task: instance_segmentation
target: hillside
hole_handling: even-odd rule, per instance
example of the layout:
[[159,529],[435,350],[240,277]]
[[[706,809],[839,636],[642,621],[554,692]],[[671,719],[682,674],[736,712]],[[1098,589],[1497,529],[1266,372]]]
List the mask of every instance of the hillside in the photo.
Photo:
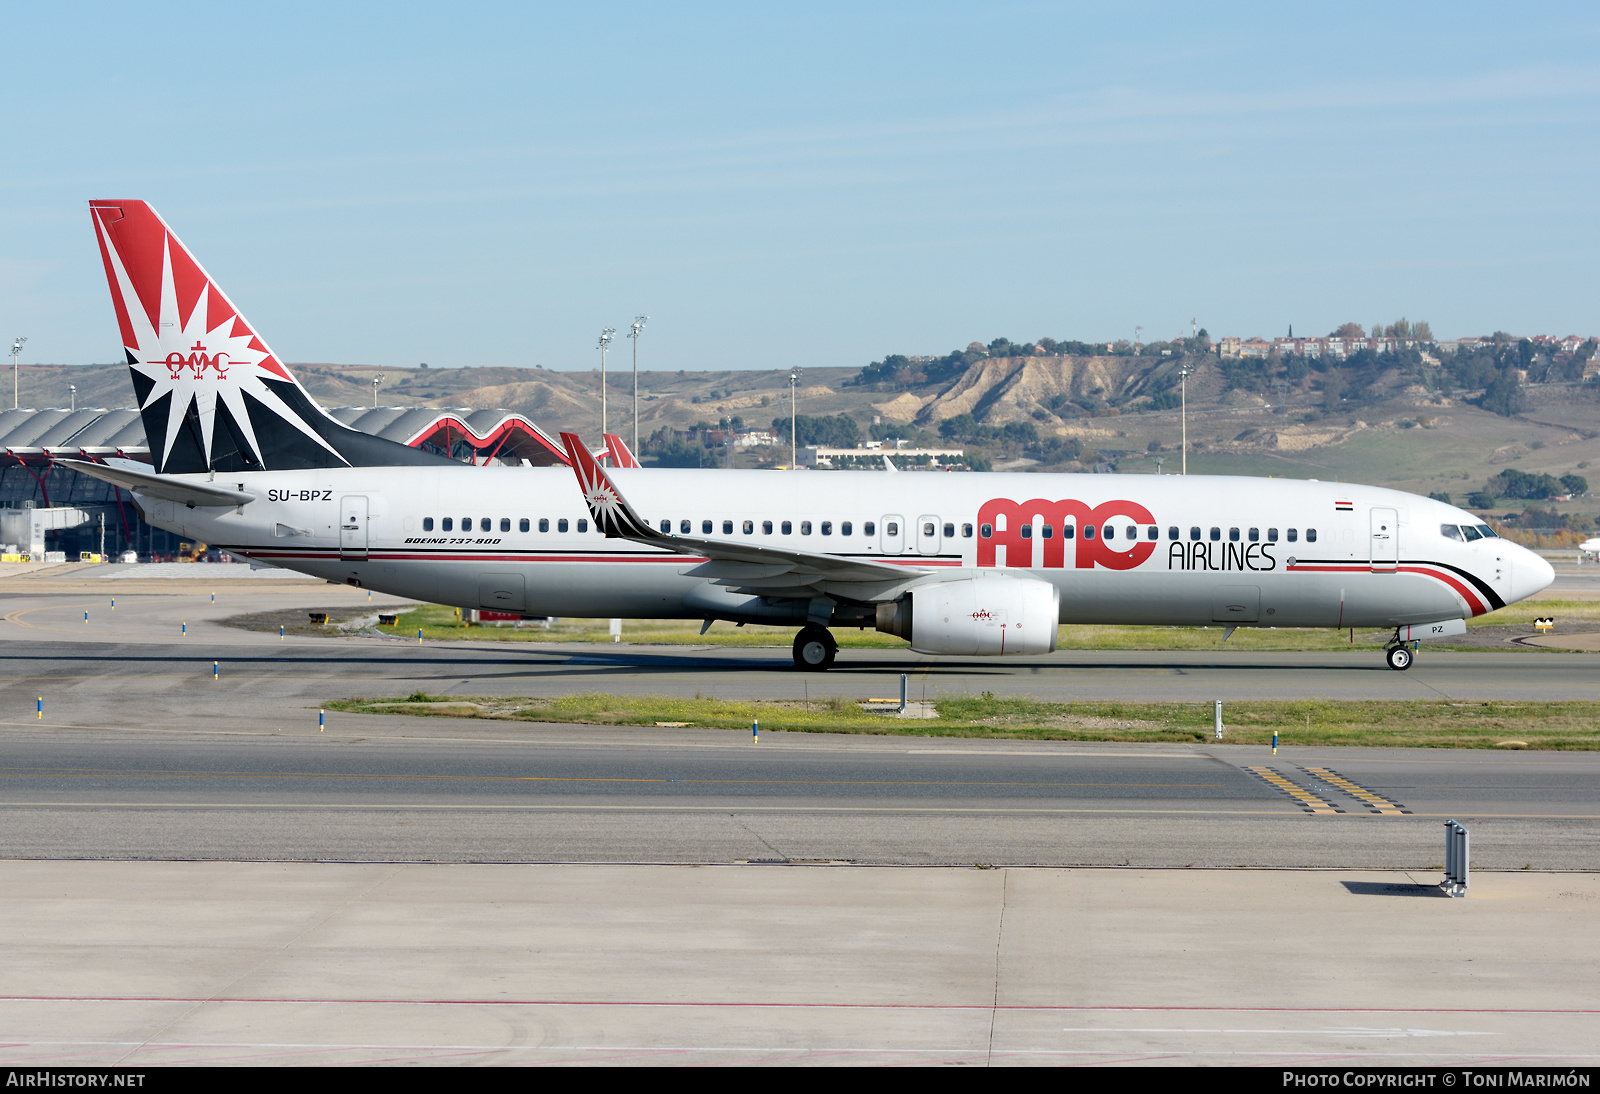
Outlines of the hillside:
[[[863,383],[861,369],[807,368],[797,392],[800,415],[850,415],[865,433],[877,417],[880,435],[891,431],[923,444],[962,439],[1004,467],[1077,469],[1110,463],[1121,473],[1174,472],[1179,466],[1180,425],[1178,409],[1149,409],[1175,400],[1180,363],[1193,367],[1188,383],[1190,473],[1275,475],[1370,482],[1423,493],[1446,490],[1459,500],[1505,468],[1558,475],[1576,472],[1600,481],[1600,387],[1567,383],[1529,385],[1521,413],[1505,417],[1409,380],[1400,369],[1381,370],[1363,381],[1356,400],[1330,398],[1324,378],[1315,373],[1246,390],[1229,371],[1238,368],[1207,354],[1164,358],[1110,355],[983,357],[948,378],[919,383]],[[599,433],[599,372],[561,372],[520,368],[400,369],[310,363],[291,367],[324,406],[371,405],[373,377],[383,374],[382,405],[499,407],[523,412],[548,430]],[[641,435],[739,416],[746,428],[766,427],[789,414],[788,372],[781,369],[719,372],[640,372]],[[133,392],[125,366],[33,366],[21,368],[22,405],[67,406],[70,384],[77,384],[78,406],[132,406]],[[629,371],[610,373],[609,424],[631,437]],[[1587,513],[1600,508],[1591,498],[1564,507]]]

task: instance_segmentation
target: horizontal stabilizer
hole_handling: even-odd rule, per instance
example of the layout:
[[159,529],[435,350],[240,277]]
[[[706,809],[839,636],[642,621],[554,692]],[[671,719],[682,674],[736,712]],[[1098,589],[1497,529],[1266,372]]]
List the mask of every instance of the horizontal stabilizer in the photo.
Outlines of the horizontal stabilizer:
[[115,467],[78,460],[63,459],[56,462],[75,471],[132,491],[142,496],[174,501],[193,507],[237,507],[257,499],[255,494],[148,471],[136,470],[123,466]]

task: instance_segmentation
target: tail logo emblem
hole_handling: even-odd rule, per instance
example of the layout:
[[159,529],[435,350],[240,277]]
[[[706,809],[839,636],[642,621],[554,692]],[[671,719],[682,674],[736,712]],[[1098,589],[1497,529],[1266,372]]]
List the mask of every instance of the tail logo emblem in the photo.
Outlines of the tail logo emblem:
[[199,378],[208,368],[214,369],[219,379],[225,379],[227,375],[227,368],[224,362],[230,355],[225,352],[219,352],[213,355],[207,355],[205,346],[197,340],[189,356],[185,358],[182,354],[176,351],[169,353],[164,361],[173,380],[177,380],[185,368],[189,369],[195,378]]

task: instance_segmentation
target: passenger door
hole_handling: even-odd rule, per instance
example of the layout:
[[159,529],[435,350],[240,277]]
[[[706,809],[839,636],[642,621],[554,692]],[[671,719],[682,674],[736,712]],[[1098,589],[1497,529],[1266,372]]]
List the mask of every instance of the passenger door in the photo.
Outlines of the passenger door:
[[368,557],[368,527],[369,523],[368,498],[364,496],[345,496],[341,498],[340,541],[340,555],[341,559],[364,560]]
[[1370,512],[1370,567],[1373,572],[1395,572],[1398,566],[1399,554],[1399,526],[1397,510],[1392,508],[1373,508]]
[[939,553],[942,543],[940,528],[940,518],[936,515],[923,515],[918,518],[916,529],[916,547],[919,554],[926,555],[935,555]]

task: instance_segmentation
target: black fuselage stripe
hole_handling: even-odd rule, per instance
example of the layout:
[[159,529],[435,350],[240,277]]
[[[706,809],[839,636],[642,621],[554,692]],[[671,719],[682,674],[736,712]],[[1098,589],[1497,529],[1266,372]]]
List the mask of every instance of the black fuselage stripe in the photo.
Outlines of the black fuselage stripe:
[[[1452,572],[1470,583],[1485,599],[1492,606],[1490,610],[1497,610],[1506,606],[1506,603],[1488,583],[1472,572],[1454,565],[1433,560],[1423,559],[1400,559],[1397,565],[1431,566]],[[1322,565],[1359,567],[1365,564],[1346,560],[1296,559],[1297,565]]]

